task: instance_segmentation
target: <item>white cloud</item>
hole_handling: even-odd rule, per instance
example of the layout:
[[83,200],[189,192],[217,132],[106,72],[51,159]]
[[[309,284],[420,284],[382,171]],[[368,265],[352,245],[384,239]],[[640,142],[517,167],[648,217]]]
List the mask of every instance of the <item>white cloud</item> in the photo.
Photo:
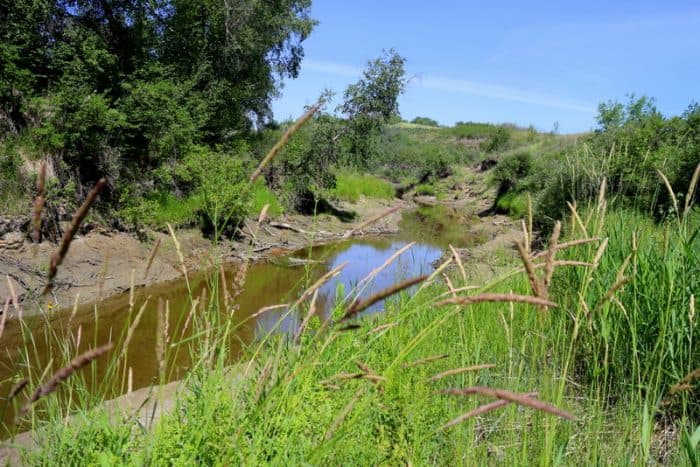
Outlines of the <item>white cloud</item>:
[[449,92],[453,92],[478,96],[525,103],[549,107],[559,108],[569,110],[586,113],[595,113],[595,107],[584,103],[570,101],[557,97],[538,94],[507,87],[488,84],[467,80],[446,78],[437,76],[425,75],[418,78],[418,82],[422,87]]
[[[537,94],[513,88],[482,83],[473,81],[429,75],[418,75],[410,81],[412,85],[428,89],[479,96],[569,110],[586,113],[595,113],[595,107],[584,103],[576,102],[556,97]],[[345,77],[356,78],[362,75],[362,68],[349,65],[325,61],[305,60],[302,69],[310,71]]]

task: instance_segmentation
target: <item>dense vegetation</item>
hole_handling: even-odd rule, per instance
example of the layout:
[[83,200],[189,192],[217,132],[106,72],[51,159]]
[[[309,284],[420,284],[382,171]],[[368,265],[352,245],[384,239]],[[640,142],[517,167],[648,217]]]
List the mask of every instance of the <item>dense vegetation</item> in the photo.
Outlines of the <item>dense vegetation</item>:
[[[460,122],[448,128],[425,116],[402,122],[397,102],[406,85],[403,57],[391,49],[368,63],[362,77],[344,91],[338,108],[328,109],[331,92],[323,93],[308,122],[294,133],[257,180],[248,175],[294,124],[274,121],[269,109],[281,78],[297,76],[303,56],[302,43],[316,24],[309,16],[310,0],[84,1],[0,0],[0,192],[2,213],[27,212],[39,160],[50,166],[47,215],[68,215],[98,178],[106,177],[109,186],[93,214],[119,228],[198,224],[210,236],[233,235],[238,221],[269,204],[272,216],[287,210],[316,213],[320,200],[357,202],[364,197],[388,199],[408,193],[441,197],[466,189],[465,164],[496,187],[495,204],[483,214],[502,212],[524,222],[519,263],[508,263],[512,271],[482,282],[466,268],[439,269],[415,294],[393,294],[383,314],[355,317],[357,291],[338,290],[328,322],[314,315],[313,285],[287,308],[276,327],[295,314],[293,333],[270,333],[249,344],[238,361],[232,362],[229,345],[238,325],[227,294],[245,286],[242,277],[223,285],[217,270],[208,277],[210,299],[192,296],[173,328],[165,326],[170,309],[163,305],[153,351],[159,356],[159,383],[181,351],[194,363],[170,412],[152,425],[147,416],[119,416],[101,404],[129,387],[128,329],[116,330],[106,375],[76,370],[81,328],[55,328],[53,365],[66,364],[60,384],[49,385],[33,346],[35,328],[20,320],[25,346],[20,355],[17,392],[3,400],[3,409],[21,413],[9,432],[32,427],[37,448],[23,453],[25,463],[86,464],[398,464],[503,463],[512,464],[700,464],[700,339],[696,302],[700,284],[700,106],[693,104],[680,116],[664,116],[647,97],[600,104],[596,130],[585,135],[562,136],[507,124]],[[466,387],[501,389],[521,394],[519,402],[486,412],[482,402],[443,392]],[[532,410],[521,398],[529,392],[561,409]],[[39,389],[21,414],[24,386]],[[131,307],[128,323],[137,326],[141,313]],[[446,424],[473,408],[472,417]],[[40,320],[52,319],[42,307]]]

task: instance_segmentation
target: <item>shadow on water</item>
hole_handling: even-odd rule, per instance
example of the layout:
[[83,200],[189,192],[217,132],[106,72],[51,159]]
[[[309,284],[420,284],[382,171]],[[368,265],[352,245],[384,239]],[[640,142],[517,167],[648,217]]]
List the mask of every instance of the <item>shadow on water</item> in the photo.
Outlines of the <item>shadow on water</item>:
[[[461,247],[472,245],[474,241],[451,211],[437,208],[423,208],[405,214],[401,224],[402,233],[395,237],[353,239],[305,249],[289,255],[287,261],[262,262],[250,265],[246,277],[245,287],[235,301],[236,309],[232,315],[235,332],[229,344],[232,362],[241,353],[243,346],[272,331],[291,334],[298,328],[301,318],[296,314],[288,314],[284,309],[267,312],[254,319],[249,318],[263,307],[294,301],[305,288],[325,273],[345,262],[346,266],[337,277],[319,289],[317,308],[322,318],[328,317],[335,303],[343,298],[364,278],[410,241],[418,241],[416,245],[404,253],[362,290],[361,296],[366,297],[397,282],[434,271],[433,265],[441,256],[448,243]],[[135,290],[133,312],[129,313],[129,292],[93,304],[79,307],[70,324],[74,334],[79,327],[81,336],[80,352],[112,340],[118,340],[144,302],[148,302],[128,348],[128,362],[133,378],[133,390],[156,383],[159,367],[157,355],[158,315],[158,302],[167,300],[169,307],[169,329],[177,329],[192,307],[185,280],[181,279]],[[23,333],[17,321],[8,322],[3,337],[3,348],[0,357],[0,394],[8,394],[13,382],[28,374],[22,349],[30,349],[30,360],[36,376],[54,361],[53,368],[64,360],[55,336],[65,335],[71,310],[63,310],[48,318],[36,317],[25,320],[26,328],[33,331]],[[181,379],[192,365],[188,351],[179,351],[169,362],[168,379]],[[207,277],[203,272],[190,276],[192,296],[202,299],[209,295]],[[96,387],[105,375],[108,357],[96,361],[88,387]],[[233,283],[237,270],[235,264],[225,267],[226,284]],[[366,313],[378,312],[384,306],[381,302],[372,306]],[[4,423],[11,421],[12,414],[7,412]],[[181,336],[172,336],[174,342]],[[115,389],[117,393],[127,388]]]

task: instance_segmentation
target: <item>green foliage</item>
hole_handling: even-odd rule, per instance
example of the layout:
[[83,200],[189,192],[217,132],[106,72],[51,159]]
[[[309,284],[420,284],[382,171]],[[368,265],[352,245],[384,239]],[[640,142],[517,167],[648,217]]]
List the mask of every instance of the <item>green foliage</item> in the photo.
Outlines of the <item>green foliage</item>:
[[201,197],[202,207],[198,214],[200,219],[203,232],[212,235],[216,241],[221,235],[234,236],[236,228],[249,212],[249,201],[251,193],[248,185],[247,172],[241,160],[240,154],[232,153],[215,152],[203,147],[194,147],[185,157],[182,166],[177,169],[182,177],[191,177],[192,183],[197,189],[197,194]]
[[426,117],[415,117],[411,122],[412,124],[428,126],[435,127],[439,127],[439,125],[437,121],[433,119]]
[[363,77],[356,83],[349,86],[344,93],[344,103],[338,108],[348,118],[348,129],[345,137],[349,145],[349,159],[345,162],[360,169],[368,169],[379,153],[378,148],[378,137],[385,124],[389,122],[392,117],[399,115],[398,98],[405,90],[406,83],[404,67],[405,59],[392,49],[384,52],[383,56],[369,62],[363,73]]
[[[608,239],[607,249],[593,279],[589,270],[578,268],[567,269],[557,290],[560,297],[569,297],[571,307],[576,307],[573,291],[580,291],[580,296],[588,305],[588,310],[581,311],[584,322],[568,324],[579,327],[580,337],[576,340],[574,361],[578,362],[578,368],[587,383],[619,392],[629,391],[639,395],[640,400],[656,403],[660,398],[667,399],[664,410],[671,414],[683,410],[696,421],[700,413],[696,389],[691,389],[686,400],[682,394],[669,398],[667,390],[700,365],[700,350],[696,344],[700,336],[700,326],[691,306],[691,295],[700,288],[700,259],[696,253],[700,247],[700,226],[697,216],[659,225],[638,212],[618,211],[604,215],[600,207],[591,216],[581,215],[593,219],[588,226],[592,235]],[[563,258],[572,260],[574,253],[564,253]],[[590,247],[587,254],[595,255],[595,248]],[[614,288],[614,299],[607,297]]]
[[359,174],[351,171],[343,170],[336,174],[336,186],[331,192],[331,196],[344,200],[352,202],[357,202],[362,197],[378,199],[392,199],[395,194],[393,186],[385,180],[369,174]]
[[527,214],[528,206],[527,195],[522,193],[516,193],[511,191],[497,198],[496,203],[496,208],[497,212],[503,213],[515,218],[522,218]]
[[269,205],[268,212],[268,216],[277,216],[283,213],[284,209],[276,195],[276,194],[261,181],[257,181],[253,186],[251,195],[250,210],[252,214],[259,214],[265,205]]
[[503,150],[507,147],[511,140],[511,131],[505,126],[499,126],[496,130],[483,144],[483,149],[488,153],[490,153]]
[[532,157],[530,153],[526,152],[520,152],[507,156],[500,160],[494,169],[492,175],[494,182],[499,185],[499,193],[504,194],[516,186],[519,182],[530,174],[532,163]]

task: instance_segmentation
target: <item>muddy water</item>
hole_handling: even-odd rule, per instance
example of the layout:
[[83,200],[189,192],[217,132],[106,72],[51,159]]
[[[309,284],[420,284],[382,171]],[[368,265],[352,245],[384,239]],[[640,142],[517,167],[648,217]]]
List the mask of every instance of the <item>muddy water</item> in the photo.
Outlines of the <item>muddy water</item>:
[[[232,361],[241,352],[242,347],[271,331],[291,333],[299,327],[300,317],[283,309],[269,311],[254,319],[250,317],[263,307],[294,301],[302,290],[326,272],[344,263],[348,263],[338,277],[319,289],[317,309],[322,318],[327,316],[336,300],[341,299],[372,271],[410,241],[419,242],[375,278],[362,292],[365,297],[398,281],[430,272],[448,243],[461,247],[473,245],[476,240],[468,234],[465,226],[456,220],[454,212],[438,207],[420,209],[406,213],[401,223],[401,234],[394,237],[354,239],[299,251],[283,258],[251,265],[247,272],[245,286],[235,301],[235,309],[232,313],[234,332],[230,342]],[[59,341],[64,343],[80,334],[80,351],[121,338],[139,308],[147,301],[144,313],[129,345],[126,366],[132,371],[132,388],[136,389],[155,383],[159,370],[157,346],[159,302],[169,304],[169,317],[170,343],[175,344],[181,339],[187,339],[192,327],[182,335],[177,335],[192,306],[191,296],[200,298],[200,302],[211,296],[207,275],[202,273],[189,277],[190,293],[183,279],[135,290],[133,311],[129,312],[130,293],[126,293],[91,305],[80,307],[69,323],[70,310],[54,312],[47,317],[27,319],[24,333],[17,322],[9,322],[2,337],[2,352],[0,356],[0,394],[7,394],[13,382],[27,375],[27,353],[22,349],[29,349],[28,358],[36,378],[43,368],[63,362]],[[170,380],[181,378],[192,364],[188,351],[170,352],[167,375]],[[89,387],[98,387],[106,372],[109,358],[101,358],[87,374]],[[229,264],[224,273],[229,289],[235,280],[237,267]],[[367,312],[376,312],[384,306],[380,301]],[[126,380],[123,388],[111,388],[115,395],[126,390]],[[12,415],[9,410],[4,417],[7,423]]]

